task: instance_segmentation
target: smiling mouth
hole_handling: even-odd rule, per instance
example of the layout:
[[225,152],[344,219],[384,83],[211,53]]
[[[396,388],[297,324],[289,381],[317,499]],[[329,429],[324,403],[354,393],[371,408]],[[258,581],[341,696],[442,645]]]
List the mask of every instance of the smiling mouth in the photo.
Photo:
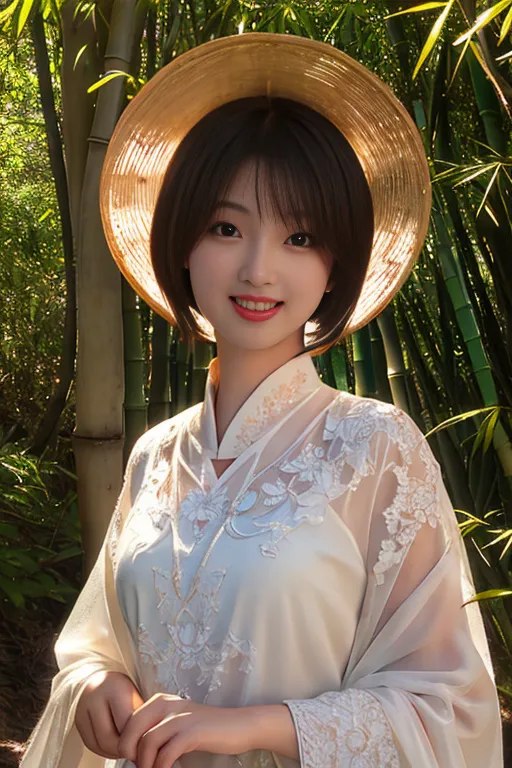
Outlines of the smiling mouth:
[[254,301],[243,299],[236,297],[230,297],[237,305],[249,310],[256,311],[267,311],[273,309],[277,306],[282,304],[284,302],[272,301],[265,302],[261,301]]

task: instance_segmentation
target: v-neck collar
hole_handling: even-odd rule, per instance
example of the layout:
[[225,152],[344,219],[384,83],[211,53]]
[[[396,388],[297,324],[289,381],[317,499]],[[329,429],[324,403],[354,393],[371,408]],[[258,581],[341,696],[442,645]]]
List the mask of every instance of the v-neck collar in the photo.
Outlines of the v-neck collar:
[[219,445],[215,417],[215,400],[218,386],[219,368],[218,357],[211,362],[205,389],[205,397],[200,416],[200,438],[202,449],[210,459],[235,459],[282,420],[304,399],[322,386],[321,381],[309,353],[304,353],[282,365],[263,380],[242,405],[231,421]]

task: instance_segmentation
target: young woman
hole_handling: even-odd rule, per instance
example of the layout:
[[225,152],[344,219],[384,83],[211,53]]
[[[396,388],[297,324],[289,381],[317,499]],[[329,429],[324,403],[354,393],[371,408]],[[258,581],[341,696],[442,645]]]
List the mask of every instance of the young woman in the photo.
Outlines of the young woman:
[[123,273],[152,306],[191,339],[216,339],[218,355],[210,367],[204,402],[152,428],[137,441],[127,465],[124,485],[98,560],[55,646],[59,667],[46,710],[31,737],[23,768],[180,767],[427,768],[498,768],[503,765],[499,703],[478,604],[461,605],[475,593],[466,554],[439,467],[422,433],[405,413],[392,405],[330,389],[318,377],[311,357],[378,314],[402,285],[423,243],[430,205],[428,167],[415,126],[389,90],[365,69],[330,46],[285,35],[249,34],[213,41],[178,58],[151,81],[124,112],[110,146],[102,178],[102,213],[109,245]]

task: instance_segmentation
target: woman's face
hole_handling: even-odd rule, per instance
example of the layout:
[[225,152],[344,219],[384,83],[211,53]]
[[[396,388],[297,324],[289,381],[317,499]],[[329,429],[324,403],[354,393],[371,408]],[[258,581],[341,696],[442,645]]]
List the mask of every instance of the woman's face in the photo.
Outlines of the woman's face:
[[310,234],[286,228],[282,222],[271,217],[259,219],[257,212],[253,163],[246,163],[235,178],[226,199],[218,209],[206,232],[192,251],[188,263],[193,292],[200,311],[214,327],[217,340],[242,349],[263,350],[297,338],[297,351],[303,350],[304,326],[318,306],[328,285],[330,263],[314,240],[315,233]]

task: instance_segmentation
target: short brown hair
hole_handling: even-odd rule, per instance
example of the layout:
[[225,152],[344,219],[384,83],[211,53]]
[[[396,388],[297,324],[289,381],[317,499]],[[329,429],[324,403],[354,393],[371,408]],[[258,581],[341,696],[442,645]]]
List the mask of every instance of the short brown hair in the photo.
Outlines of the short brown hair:
[[261,161],[269,181],[268,196],[274,212],[285,223],[313,233],[317,243],[332,260],[332,291],[325,294],[311,319],[317,324],[309,350],[329,347],[340,337],[359,298],[372,250],[374,223],[371,193],[361,165],[355,152],[340,131],[327,119],[315,110],[299,102],[285,98],[260,96],[240,99],[223,104],[203,117],[181,141],[166,171],[155,209],[151,232],[151,256],[156,278],[174,312],[179,329],[185,339],[211,340],[207,332],[201,329],[188,271],[184,266],[196,244],[206,231],[218,202],[224,198],[239,168],[248,160],[256,161],[256,195],[260,219],[261,213],[258,191],[258,169]]

